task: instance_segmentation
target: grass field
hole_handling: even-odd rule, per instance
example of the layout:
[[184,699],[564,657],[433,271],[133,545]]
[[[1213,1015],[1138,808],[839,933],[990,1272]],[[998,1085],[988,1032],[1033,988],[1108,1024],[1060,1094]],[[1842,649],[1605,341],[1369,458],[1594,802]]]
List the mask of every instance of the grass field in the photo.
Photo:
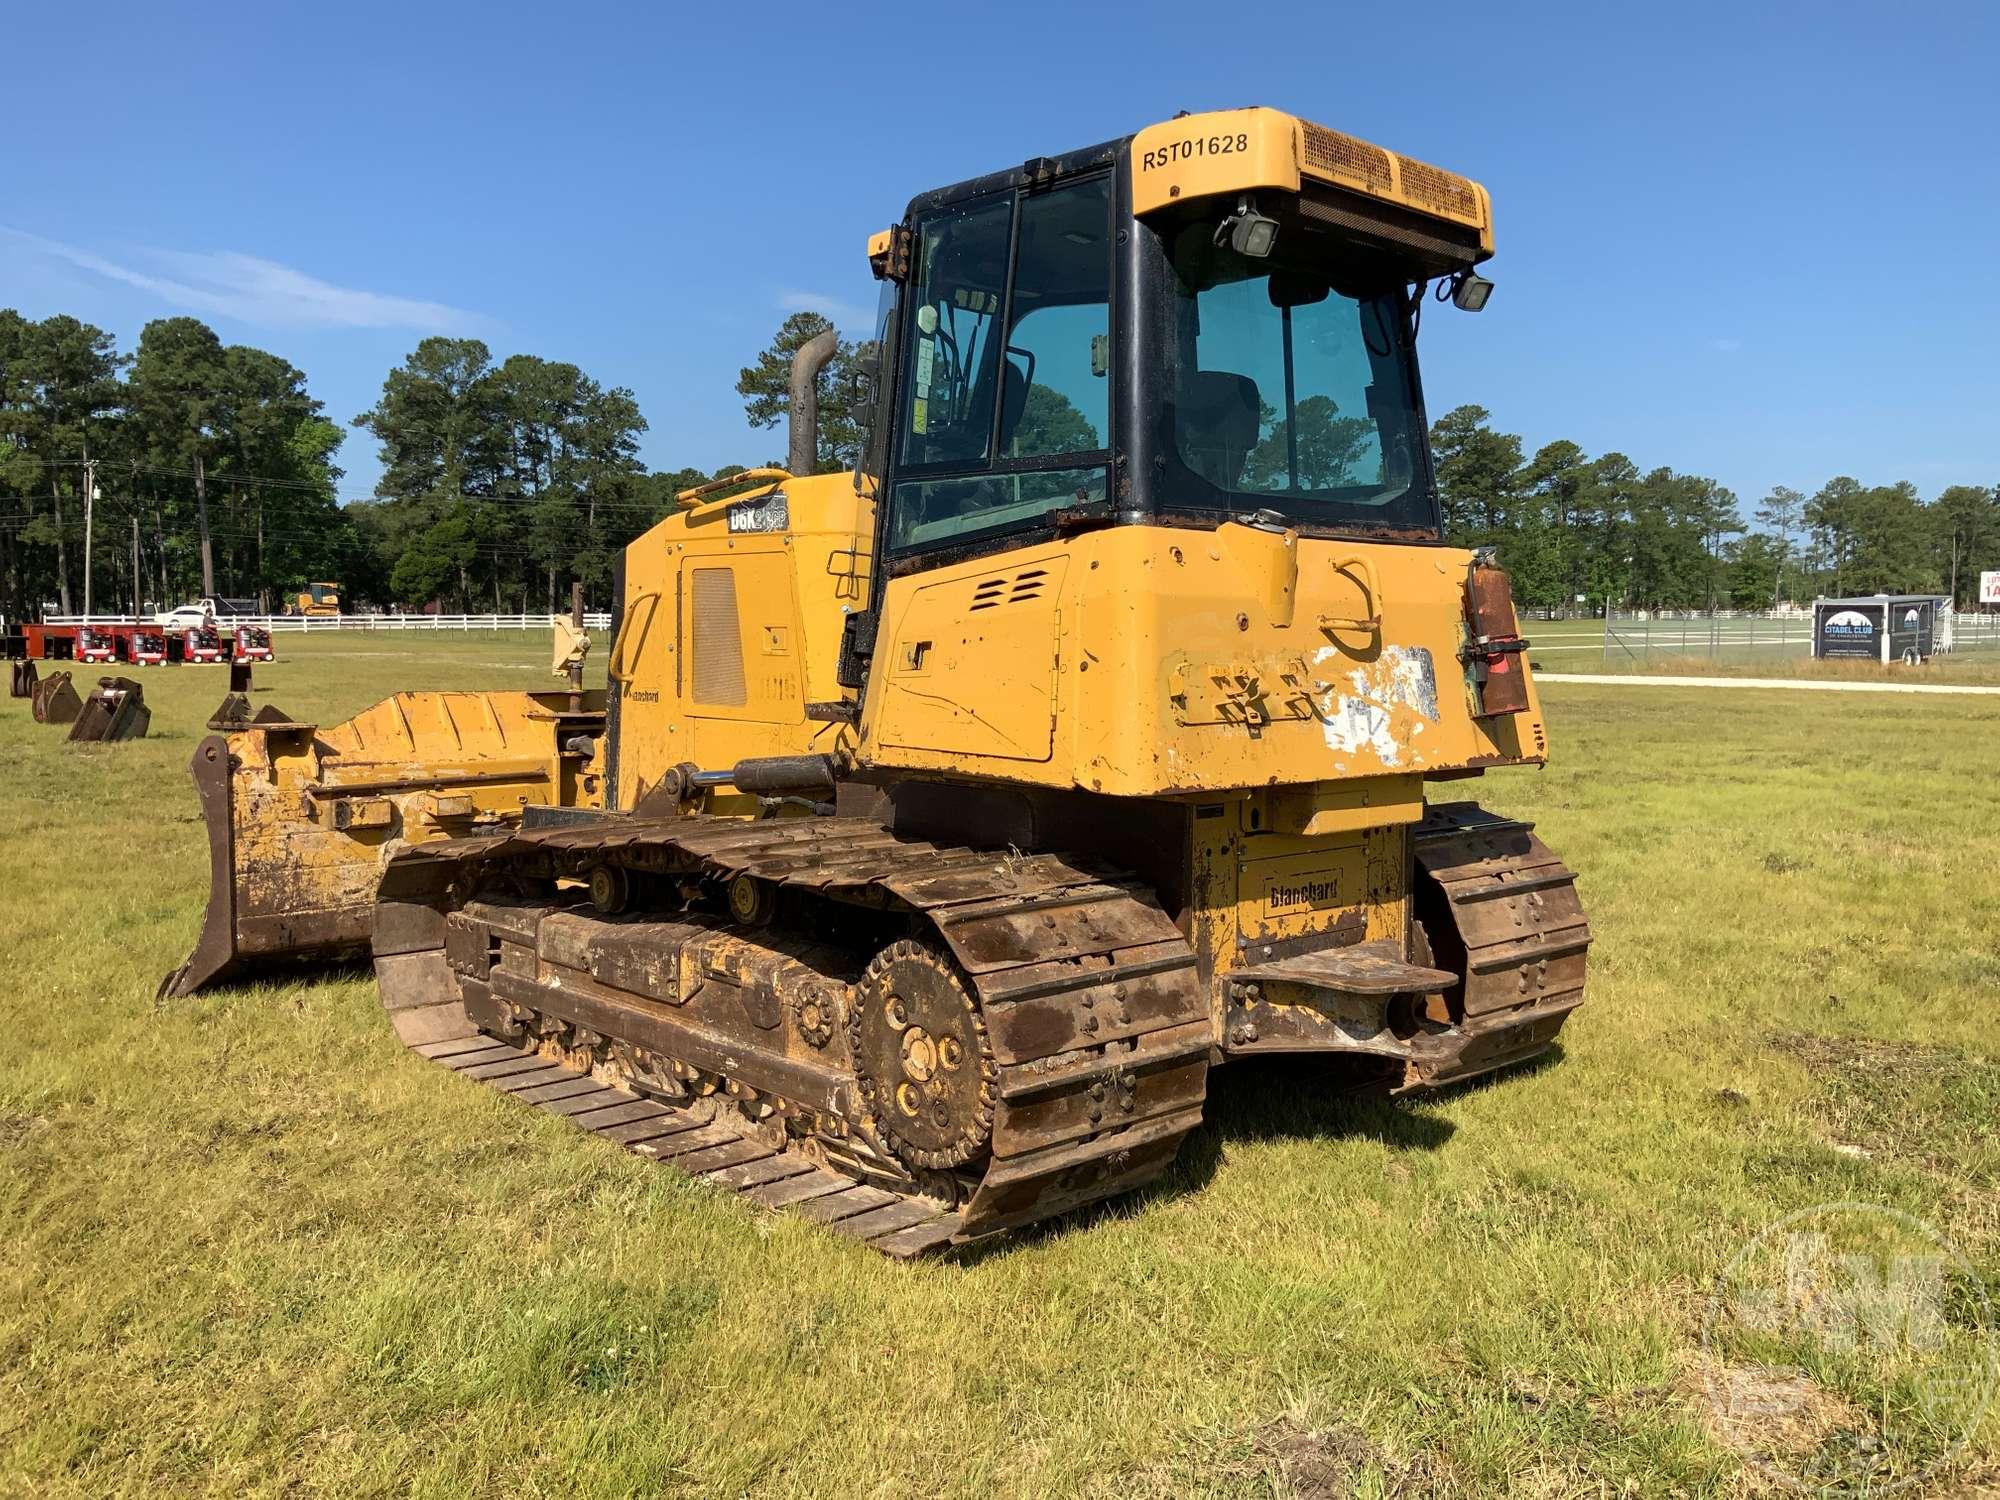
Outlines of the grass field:
[[[1709,1286],[1750,1235],[1788,1211],[1834,1199],[1893,1205],[1949,1235],[2000,1300],[2000,1077],[1992,1031],[1999,974],[2000,701],[1550,686],[1553,767],[1491,776],[1476,791],[1491,807],[1528,816],[1579,872],[1596,931],[1591,996],[1547,1065],[1407,1107],[1339,1097],[1313,1069],[1225,1070],[1212,1080],[1213,1115],[1158,1190],[965,1262],[893,1266],[806,1224],[760,1215],[420,1062],[397,1045],[361,972],[156,1005],[153,986],[192,942],[205,896],[205,847],[185,769],[223,673],[182,667],[146,676],[155,734],[132,746],[68,748],[15,701],[0,704],[0,853],[10,974],[0,993],[0,1493],[13,1494],[1264,1494],[1744,1494],[1767,1482],[1711,1429],[1698,1331]],[[398,686],[531,686],[543,680],[541,639],[282,639],[260,695],[301,717],[341,717]],[[1928,1491],[1974,1492],[2000,1483],[2000,1420],[1993,1413]],[[1815,1369],[1836,1412],[1907,1402],[1906,1389]]]

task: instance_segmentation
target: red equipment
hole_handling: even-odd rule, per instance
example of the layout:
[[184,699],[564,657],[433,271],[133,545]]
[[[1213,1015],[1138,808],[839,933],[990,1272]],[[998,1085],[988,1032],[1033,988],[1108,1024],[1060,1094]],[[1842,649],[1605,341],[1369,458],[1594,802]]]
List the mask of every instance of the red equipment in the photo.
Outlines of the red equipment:
[[79,627],[75,639],[76,660],[87,663],[113,663],[117,657],[116,639],[113,634],[90,627]]
[[132,633],[127,640],[132,662],[141,665],[161,665],[167,663],[168,658],[166,637],[163,632],[140,630]]
[[216,630],[208,627],[196,627],[185,631],[183,660],[199,663],[215,663],[223,660],[224,650]]
[[274,659],[269,632],[261,627],[238,625],[233,634],[233,660],[241,662],[267,662]]

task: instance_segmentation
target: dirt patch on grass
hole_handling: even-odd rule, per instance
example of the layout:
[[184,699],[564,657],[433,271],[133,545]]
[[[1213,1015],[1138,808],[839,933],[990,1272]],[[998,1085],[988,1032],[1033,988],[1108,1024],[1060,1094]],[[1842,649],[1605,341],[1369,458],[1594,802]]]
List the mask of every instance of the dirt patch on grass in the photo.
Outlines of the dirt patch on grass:
[[1816,1112],[1835,1149],[1849,1155],[1889,1158],[1968,1182],[1992,1177],[1990,1153],[1983,1149],[1984,1122],[2000,1110],[2000,1062],[1954,1048],[1872,1038],[1781,1033],[1770,1038],[1773,1049],[1800,1062],[1817,1084]]
[[1742,1455],[1769,1460],[1792,1459],[1814,1452],[1836,1434],[1865,1432],[1872,1426],[1864,1415],[1843,1397],[1822,1387],[1799,1369],[1704,1362],[1696,1367],[1688,1382],[1709,1433],[1717,1442]]
[[1897,1479],[1897,1469],[1870,1416],[1840,1393],[1828,1389],[1797,1368],[1702,1360],[1693,1365],[1683,1383],[1685,1396],[1698,1408],[1709,1437],[1747,1462],[1741,1480],[1746,1494],[1843,1492]]
[[1797,1059],[1818,1077],[1842,1077],[1864,1069],[1877,1074],[1899,1076],[1908,1082],[1927,1078],[1963,1055],[1949,1049],[1921,1044],[1862,1037],[1821,1036],[1798,1033],[1778,1033],[1770,1039],[1775,1049]]
[[1307,1428],[1287,1416],[1267,1424],[1253,1436],[1243,1478],[1272,1480],[1278,1493],[1301,1500],[1343,1500],[1357,1493],[1371,1476],[1378,1479],[1383,1496],[1433,1496],[1459,1493],[1461,1488],[1448,1464],[1440,1456],[1425,1452],[1403,1461],[1392,1457],[1357,1428],[1343,1423]]
[[0,1114],[0,1149],[12,1147],[22,1143],[32,1135],[48,1127],[49,1122],[40,1116]]

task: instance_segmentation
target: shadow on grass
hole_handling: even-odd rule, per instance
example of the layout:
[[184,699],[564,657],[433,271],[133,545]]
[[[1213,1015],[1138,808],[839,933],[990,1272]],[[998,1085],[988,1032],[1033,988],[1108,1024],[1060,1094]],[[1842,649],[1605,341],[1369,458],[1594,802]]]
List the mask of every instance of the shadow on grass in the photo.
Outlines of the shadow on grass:
[[1438,1112],[1438,1105],[1518,1080],[1559,1063],[1564,1053],[1559,1043],[1524,1063],[1426,1093],[1392,1098],[1380,1071],[1348,1059],[1274,1057],[1210,1070],[1202,1124],[1187,1136],[1169,1169],[1145,1187],[958,1250],[950,1258],[967,1266],[1089,1230],[1100,1222],[1133,1216],[1152,1204],[1199,1193],[1218,1172],[1232,1143],[1329,1139],[1374,1140],[1394,1152],[1437,1149],[1450,1140],[1458,1127]]

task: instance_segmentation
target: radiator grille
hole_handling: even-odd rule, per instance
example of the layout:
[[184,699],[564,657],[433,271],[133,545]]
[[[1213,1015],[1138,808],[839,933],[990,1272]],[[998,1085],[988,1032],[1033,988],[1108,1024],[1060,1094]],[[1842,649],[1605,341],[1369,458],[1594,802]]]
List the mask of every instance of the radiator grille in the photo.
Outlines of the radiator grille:
[[1310,122],[1301,122],[1303,126],[1306,159],[1309,169],[1363,185],[1370,192],[1387,193],[1392,190],[1392,175],[1389,154],[1381,148]]
[[734,570],[726,567],[692,570],[692,702],[720,706],[743,706],[746,702],[746,684]]

